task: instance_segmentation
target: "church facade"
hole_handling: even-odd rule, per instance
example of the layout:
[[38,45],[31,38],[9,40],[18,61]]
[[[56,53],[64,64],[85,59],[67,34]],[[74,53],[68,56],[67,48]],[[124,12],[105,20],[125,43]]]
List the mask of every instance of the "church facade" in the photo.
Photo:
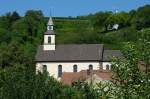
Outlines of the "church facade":
[[110,70],[111,68],[111,57],[116,56],[114,57],[119,57],[121,56],[121,52],[118,50],[107,50],[105,49],[103,44],[62,44],[60,45],[55,43],[56,34],[54,30],[54,24],[51,17],[50,18],[47,25],[47,30],[44,34],[44,43],[38,47],[36,57],[36,71],[40,71],[41,72],[45,71],[45,70],[49,72],[50,76],[52,76],[57,79],[61,79],[62,73],[65,72],[79,72],[83,70],[97,70],[101,69],[106,70]]

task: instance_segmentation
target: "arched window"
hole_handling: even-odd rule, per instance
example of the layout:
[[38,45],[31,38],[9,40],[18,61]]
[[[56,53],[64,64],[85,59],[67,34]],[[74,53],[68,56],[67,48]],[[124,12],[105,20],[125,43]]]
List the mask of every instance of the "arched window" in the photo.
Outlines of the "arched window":
[[58,77],[61,77],[62,73],[62,65],[58,65]]
[[108,63],[106,66],[106,70],[109,70],[110,69]]
[[74,65],[73,68],[73,72],[77,72],[77,65]]
[[89,70],[93,70],[93,65],[90,64],[89,66]]
[[47,70],[47,65],[43,65],[42,70],[43,68],[43,72],[46,72]]
[[49,35],[48,39],[48,43],[51,43],[51,37]]

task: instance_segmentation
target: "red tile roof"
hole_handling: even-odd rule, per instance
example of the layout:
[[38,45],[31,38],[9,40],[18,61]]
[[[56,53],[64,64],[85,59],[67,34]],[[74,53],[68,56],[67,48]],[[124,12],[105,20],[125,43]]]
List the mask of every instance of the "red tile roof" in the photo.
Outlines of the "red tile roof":
[[[92,77],[90,76],[95,74],[103,80],[111,80],[111,76],[110,72],[109,72],[105,70],[93,70],[91,71],[87,70],[83,70],[81,71],[76,73],[72,72],[63,72],[61,79],[61,81],[63,84],[70,85],[74,82],[77,81],[84,81],[89,78]],[[87,73],[90,72],[89,74]]]

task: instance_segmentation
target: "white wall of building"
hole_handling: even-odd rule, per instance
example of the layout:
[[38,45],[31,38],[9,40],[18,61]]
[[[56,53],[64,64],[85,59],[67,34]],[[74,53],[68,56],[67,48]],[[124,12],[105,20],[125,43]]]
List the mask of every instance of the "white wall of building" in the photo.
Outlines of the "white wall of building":
[[103,69],[106,70],[106,66],[109,65],[109,69],[111,69],[111,62],[102,62]]
[[43,62],[41,63],[37,63],[36,65],[36,69],[37,71],[41,71],[42,73],[41,69],[42,71],[42,66],[45,65],[47,66],[47,70],[50,74],[52,76],[57,79],[58,77],[58,65],[62,65],[62,72],[73,72],[73,66],[76,65],[77,65],[77,69],[79,73],[81,70],[85,70],[89,69],[89,65],[93,65],[93,69],[96,70],[98,70],[100,67],[100,63],[98,62],[53,62],[49,63],[47,62]]
[[[44,35],[44,44],[43,47],[44,45],[44,50],[55,50],[55,35]],[[48,37],[51,37],[51,43],[49,45],[48,42]]]
[[43,45],[44,50],[55,50],[55,45]]
[[51,37],[51,44],[55,44],[55,35],[44,35],[44,44],[48,44],[48,37]]

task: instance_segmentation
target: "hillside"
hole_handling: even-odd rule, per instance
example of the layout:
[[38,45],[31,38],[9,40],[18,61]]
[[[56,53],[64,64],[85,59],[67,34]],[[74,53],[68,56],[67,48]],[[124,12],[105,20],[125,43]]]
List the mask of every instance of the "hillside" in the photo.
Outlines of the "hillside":
[[56,18],[58,19],[54,18],[55,29],[57,34],[57,41],[56,39],[57,44],[70,44],[75,43],[79,44],[90,43],[88,44],[97,43],[101,43],[106,45],[104,46],[108,49],[121,49],[123,43],[131,41],[132,42],[136,42],[137,38],[138,40],[137,33],[139,31],[131,27],[127,27],[119,29],[120,30],[112,31],[108,31],[104,33],[98,33],[94,31],[94,28],[92,24],[91,20],[83,19],[76,19],[78,18],[71,19],[67,18],[63,19],[58,17]]
[[[74,43],[78,44],[89,43],[87,44],[96,43],[105,44],[105,48],[108,49],[121,49],[125,42],[131,42],[135,43],[139,39],[139,35],[141,35],[141,30],[150,27],[150,15],[149,17],[150,9],[150,5],[146,5],[142,7],[140,7],[136,10],[132,10],[129,12],[121,12],[117,13],[109,12],[96,12],[98,13],[83,16],[73,17],[75,18],[67,17],[54,17],[55,29],[57,34],[56,43],[59,44],[70,44]],[[1,66],[2,68],[6,67],[11,66],[17,63],[28,65],[34,64],[34,59],[37,47],[41,44],[43,43],[43,34],[46,30],[46,26],[48,18],[44,17],[43,12],[39,11],[30,10],[26,12],[24,17],[20,17],[18,13],[16,12],[8,13],[5,15],[0,17],[0,52],[1,50],[0,57]],[[116,23],[120,25],[119,26],[118,30],[109,31],[107,28],[109,25],[111,26]]]

